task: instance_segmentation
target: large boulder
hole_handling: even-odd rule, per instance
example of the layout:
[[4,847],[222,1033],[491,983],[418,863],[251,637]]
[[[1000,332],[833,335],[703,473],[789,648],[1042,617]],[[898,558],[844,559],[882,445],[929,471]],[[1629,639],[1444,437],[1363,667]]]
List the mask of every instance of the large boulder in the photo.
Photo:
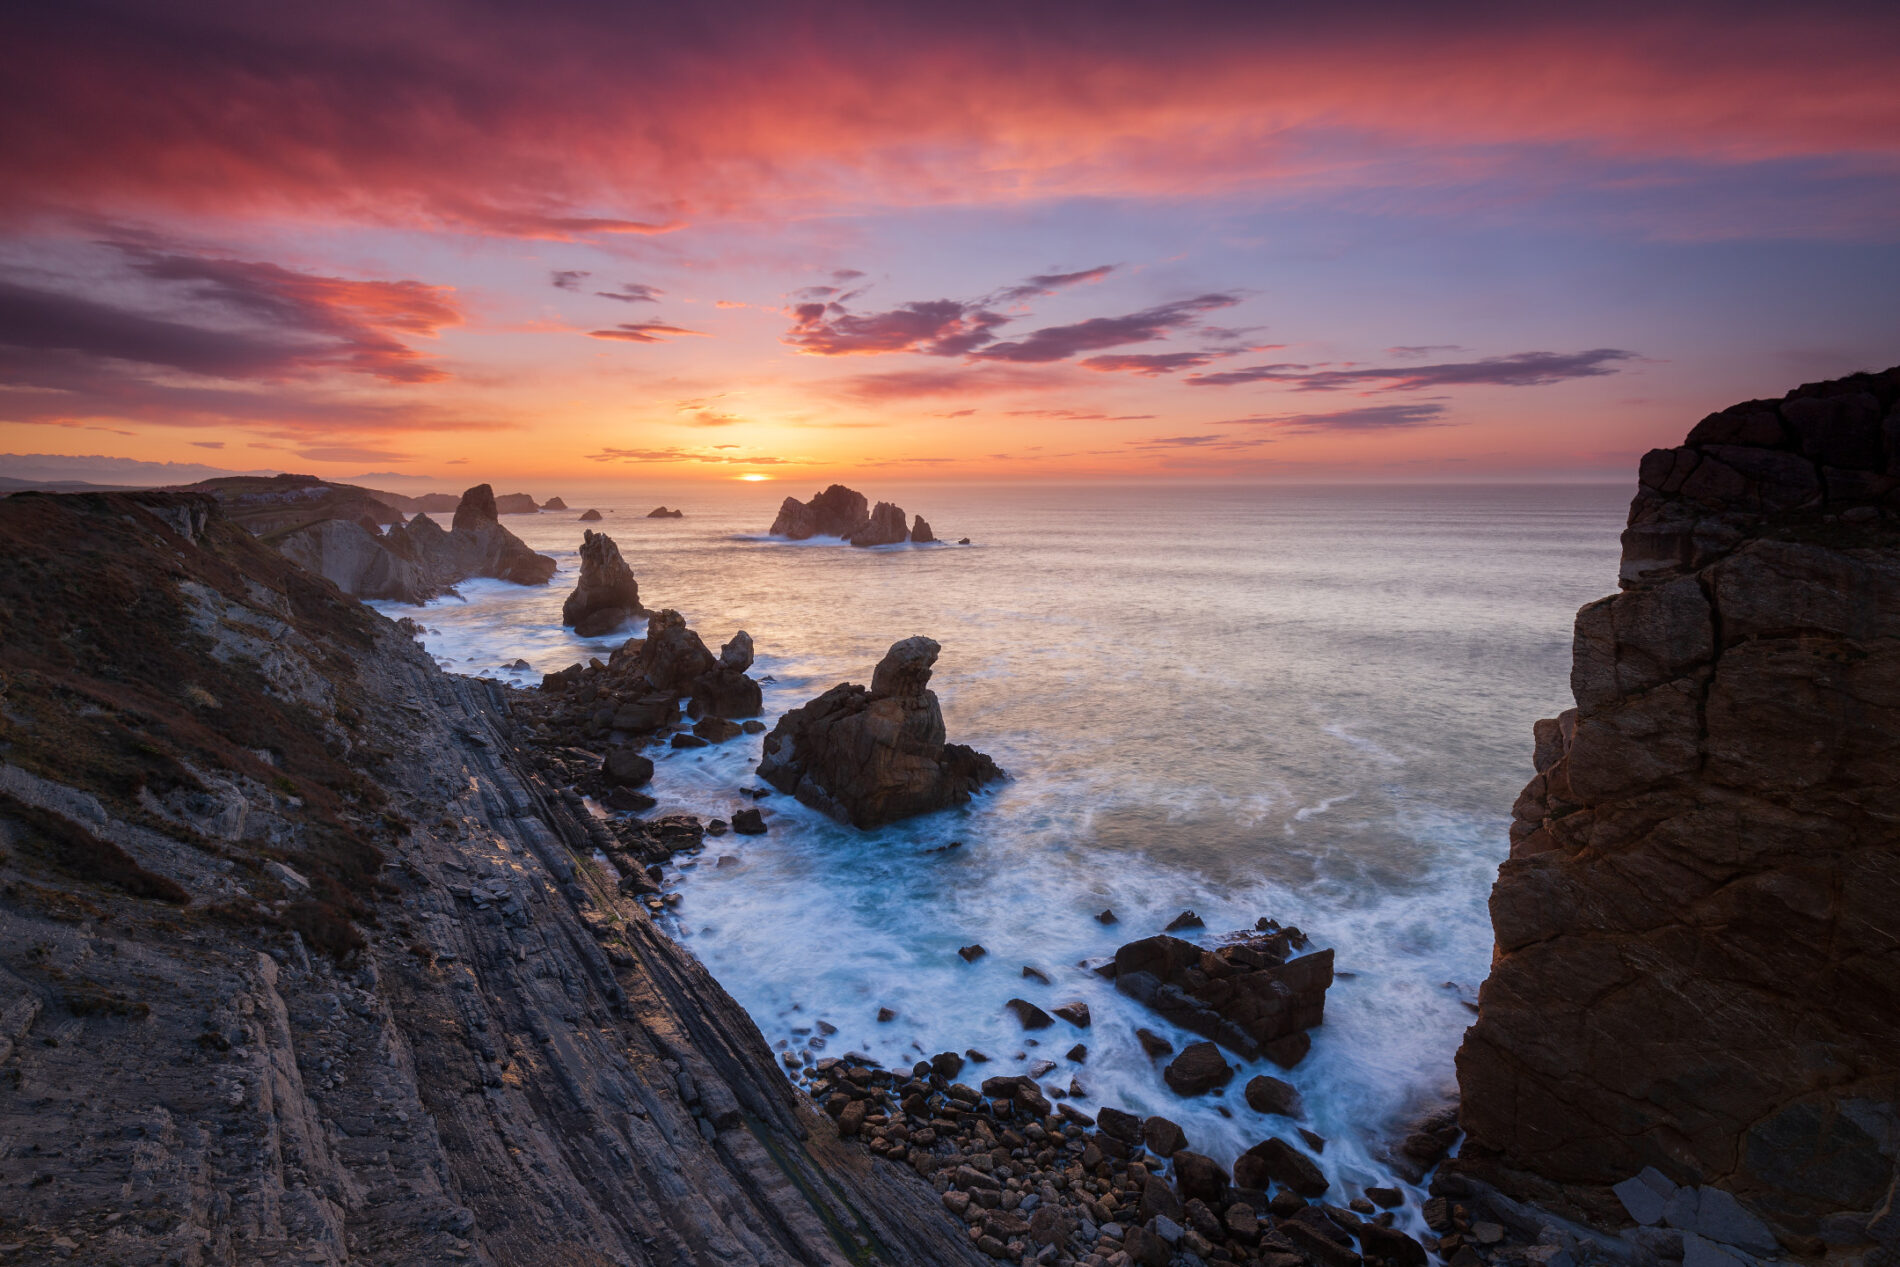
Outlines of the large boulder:
[[678,696],[686,695],[696,680],[714,668],[717,662],[698,635],[688,627],[683,616],[675,610],[667,609],[651,614],[644,640],[631,640],[614,654],[617,677],[639,683],[652,690]]
[[1323,1023],[1325,996],[1333,980],[1333,952],[1330,948],[1292,959],[1292,930],[1250,934],[1210,950],[1164,933],[1121,946],[1113,959],[1116,988],[1175,1023],[1251,1060],[1261,1059],[1270,1044]]
[[1535,726],[1534,774],[1515,807],[1510,851],[1490,898],[1496,954],[1457,1062],[1466,1142],[1455,1164],[1521,1195],[1553,1180],[1583,1204],[1645,1168],[1730,1191],[1784,1228],[1808,1233],[1828,1214],[1875,1210],[1892,1189],[1900,1019],[1900,625],[1900,368],[1804,386],[1781,399],[1748,401],[1703,419],[1680,446],[1645,455],[1622,543],[1621,593],[1587,605],[1577,615],[1571,684],[1577,707]]
[[574,627],[580,636],[595,636],[621,629],[645,611],[640,603],[637,582],[614,542],[607,534],[586,530],[580,551],[581,565],[577,586],[563,604],[562,624]]
[[866,522],[849,536],[850,543],[855,546],[866,547],[901,543],[909,539],[904,513],[900,507],[888,502],[879,502]]
[[786,713],[766,739],[759,773],[771,785],[846,823],[865,829],[963,803],[983,785],[1004,775],[990,758],[963,745],[946,743],[941,707],[927,685],[940,648],[931,638],[915,637],[894,643],[874,672],[872,688],[842,683],[805,705]]
[[869,520],[868,500],[863,495],[842,485],[834,484],[805,503],[787,496],[770,531],[774,535],[797,540],[820,536],[849,538]]

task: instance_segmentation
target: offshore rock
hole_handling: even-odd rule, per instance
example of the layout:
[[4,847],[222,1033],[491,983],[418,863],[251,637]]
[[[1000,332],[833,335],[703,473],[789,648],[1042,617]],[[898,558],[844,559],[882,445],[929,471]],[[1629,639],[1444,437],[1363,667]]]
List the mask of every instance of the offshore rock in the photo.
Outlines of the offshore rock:
[[676,509],[668,509],[663,504],[648,512],[646,518],[667,518],[678,519],[684,517],[683,511]]
[[915,515],[909,539],[914,543],[929,543],[938,541],[930,525],[921,515]]
[[867,522],[851,534],[848,539],[853,546],[866,547],[903,543],[908,537],[904,513],[901,508],[892,503],[878,502]]
[[1249,934],[1211,950],[1171,936],[1159,935],[1124,945],[1115,952],[1114,977],[1117,988],[1176,1024],[1251,1060],[1261,1059],[1270,1045],[1323,1023],[1325,996],[1333,980],[1333,951],[1329,949],[1291,959],[1291,929],[1264,934]]
[[1511,849],[1491,897],[1496,956],[1458,1060],[1466,1143],[1457,1164],[1515,1193],[1560,1183],[1579,1205],[1610,1206],[1606,1188],[1652,1166],[1676,1182],[1717,1185],[1796,1233],[1835,1212],[1872,1210],[1891,1199],[1900,1035],[1900,893],[1900,497],[1900,369],[1803,386],[1782,399],[1745,402],[1702,420],[1683,445],[1646,454],[1623,542],[1620,594],[1587,605],[1577,615],[1572,684],[1577,708],[1536,726],[1535,775],[1515,807]]
[[609,633],[622,628],[646,610],[640,604],[637,582],[612,538],[606,534],[586,530],[580,551],[581,565],[577,586],[565,601],[562,614],[563,624],[574,627],[578,635],[586,637]]
[[468,489],[455,511],[452,531],[446,532],[424,513],[377,536],[355,522],[323,518],[264,538],[290,558],[329,580],[350,596],[423,603],[471,577],[490,577],[527,585],[546,584],[557,568],[554,560],[533,551],[496,521],[496,500],[488,484]]
[[872,687],[842,683],[809,703],[785,714],[766,738],[759,774],[774,787],[844,822],[865,829],[964,803],[984,784],[1004,777],[992,759],[963,745],[947,744],[940,704],[928,684],[940,647],[930,638],[914,637],[893,644],[874,672]]
[[868,501],[863,495],[841,485],[834,484],[805,503],[787,496],[770,531],[771,535],[800,540],[818,536],[848,538],[869,520]]
[[540,509],[546,511],[565,511],[569,508],[562,498],[556,495],[540,505]]
[[[193,496],[117,494],[0,500],[0,631],[7,671],[0,774],[0,1170],[8,1261],[134,1267],[157,1263],[502,1264],[975,1264],[982,1261],[929,1186],[908,1167],[872,1161],[794,1090],[748,1016],[633,896],[657,887],[646,867],[702,842],[695,820],[600,821],[528,752],[523,691],[441,672],[405,629],[339,594]],[[160,811],[212,787],[249,807],[214,850],[178,835]],[[74,610],[112,613],[72,638]],[[73,725],[74,698],[113,700]]]
[[597,522],[601,521],[603,517],[600,510],[591,508],[582,513],[579,517],[579,521],[584,522]]

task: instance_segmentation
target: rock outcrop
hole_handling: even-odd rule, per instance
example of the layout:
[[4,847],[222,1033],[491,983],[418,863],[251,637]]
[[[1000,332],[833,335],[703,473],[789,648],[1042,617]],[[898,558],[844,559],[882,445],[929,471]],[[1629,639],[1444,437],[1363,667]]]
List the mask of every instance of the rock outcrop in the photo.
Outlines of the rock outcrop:
[[[791,1087],[745,1012],[654,921],[647,865],[701,841],[693,819],[603,822],[533,766],[508,688],[442,673],[403,627],[374,615],[221,517],[208,499],[139,495],[10,498],[0,503],[0,643],[6,651],[0,738],[0,1174],[8,1260],[129,1267],[160,1263],[491,1264],[976,1264],[987,1261],[912,1168],[873,1158]],[[171,809],[216,788],[248,810],[209,837]],[[110,701],[74,723],[73,700]]]
[[1122,945],[1102,972],[1113,977],[1118,989],[1174,1023],[1252,1061],[1266,1056],[1287,1067],[1298,1063],[1308,1046],[1303,1032],[1323,1023],[1325,998],[1333,979],[1333,951],[1329,949],[1291,958],[1307,941],[1297,929],[1270,929],[1239,935],[1219,946],[1207,948],[1164,934]]
[[504,494],[495,498],[495,509],[498,515],[530,514],[537,513],[541,508],[528,493]]
[[809,703],[785,714],[766,738],[759,773],[772,786],[844,822],[865,829],[964,803],[985,783],[1002,778],[1004,773],[985,755],[963,745],[947,744],[940,704],[928,685],[940,645],[926,637],[913,637],[894,643],[875,669],[871,687],[842,683]]
[[488,485],[479,485],[465,493],[456,509],[452,531],[445,532],[424,513],[377,536],[353,520],[321,519],[264,537],[294,561],[331,581],[350,596],[421,603],[472,577],[490,577],[527,585],[546,584],[557,568],[554,560],[532,550],[497,522],[494,494]]
[[562,620],[582,637],[600,636],[622,629],[646,611],[640,604],[637,581],[609,535],[586,530],[580,551],[581,566],[576,588],[564,602]]
[[533,707],[543,713],[551,734],[567,745],[598,741],[660,742],[684,729],[680,719],[683,702],[691,719],[740,719],[758,716],[762,703],[761,687],[745,673],[751,664],[752,642],[741,630],[716,659],[679,613],[669,609],[650,614],[645,637],[630,639],[613,653],[608,663],[577,664],[543,677],[541,701]]
[[569,508],[562,498],[557,496],[549,498],[546,502],[541,504],[540,509],[546,511],[565,511]]
[[670,509],[662,505],[648,512],[646,518],[667,518],[678,519],[684,517],[683,511],[676,509]]
[[925,543],[937,540],[927,524],[919,515],[913,528],[907,528],[904,511],[893,503],[879,502],[873,510],[864,495],[836,483],[804,503],[787,496],[770,531],[772,535],[802,540],[817,536],[836,537],[862,547],[896,544],[912,541]]
[[920,515],[915,515],[910,534],[910,540],[914,543],[922,544],[935,542],[937,539],[929,523]]
[[596,522],[601,521],[603,517],[600,510],[591,508],[582,513],[578,519],[583,522]]
[[1730,1190],[1786,1231],[1811,1232],[1825,1215],[1880,1225],[1868,1212],[1892,1207],[1900,1084],[1900,578],[1900,369],[1804,386],[1780,400],[1749,401],[1703,419],[1680,446],[1647,454],[1624,536],[1620,594],[1586,605],[1577,616],[1572,683],[1577,707],[1536,727],[1535,775],[1516,806],[1511,845],[1491,898],[1496,958],[1458,1061],[1466,1144],[1459,1164],[1510,1190],[1549,1197],[1552,1182],[1580,1206],[1610,1209],[1603,1190],[1652,1166],[1671,1182]]

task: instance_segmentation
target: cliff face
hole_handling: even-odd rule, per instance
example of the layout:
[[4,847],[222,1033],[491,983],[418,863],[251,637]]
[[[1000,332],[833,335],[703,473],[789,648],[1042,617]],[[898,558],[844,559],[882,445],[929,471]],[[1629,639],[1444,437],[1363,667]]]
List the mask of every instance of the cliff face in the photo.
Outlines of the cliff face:
[[129,1264],[323,1264],[974,1263],[967,1236],[917,1176],[852,1148],[791,1089],[745,1013],[620,890],[596,853],[613,845],[574,795],[550,787],[519,753],[505,689],[441,673],[404,630],[349,601],[219,516],[206,498],[140,496],[21,497],[0,502],[0,1132],[0,1239],[12,1260]]
[[1623,539],[1622,592],[1579,611],[1571,679],[1577,708],[1536,726],[1535,775],[1516,807],[1511,850],[1491,897],[1497,957],[1458,1060],[1467,1167],[1517,1191],[1550,1197],[1553,1180],[1580,1204],[1603,1212],[1601,1189],[1653,1165],[1677,1181],[1724,1186],[1796,1234],[1831,1212],[1891,1208],[1900,1070],[1900,491],[1900,370],[1805,386],[1779,401],[1749,401],[1703,420],[1680,447],[1647,454]]

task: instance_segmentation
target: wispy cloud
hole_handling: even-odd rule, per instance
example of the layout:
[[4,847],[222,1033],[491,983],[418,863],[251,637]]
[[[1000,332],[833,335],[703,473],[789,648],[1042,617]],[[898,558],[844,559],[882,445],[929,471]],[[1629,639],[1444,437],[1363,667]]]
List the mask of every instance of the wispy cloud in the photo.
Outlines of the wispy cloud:
[[1102,265],[1078,271],[1034,275],[1022,282],[998,292],[994,298],[996,302],[1017,302],[1031,298],[1049,296],[1073,285],[1100,281],[1114,271],[1116,266]]
[[625,283],[616,291],[595,291],[596,296],[622,302],[656,302],[665,292],[651,285],[635,283]]
[[1147,377],[1155,377],[1206,365],[1223,353],[1194,351],[1156,354],[1112,354],[1089,357],[1079,362],[1080,367],[1099,372],[1125,372]]
[[973,359],[1025,363],[1046,363],[1065,360],[1082,352],[1156,340],[1192,325],[1201,313],[1231,306],[1239,302],[1235,295],[1212,293],[1152,307],[1118,317],[1102,317],[1039,329],[1019,340],[993,344],[973,354]]
[[1359,387],[1374,391],[1399,391],[1478,385],[1525,387],[1549,385],[1572,379],[1603,376],[1618,372],[1615,363],[1637,358],[1637,353],[1618,349],[1603,348],[1574,353],[1528,352],[1471,361],[1404,366],[1329,369],[1313,365],[1281,363],[1190,376],[1185,380],[1190,386],[1223,387],[1265,382],[1291,384],[1298,391],[1333,391]]
[[593,330],[586,333],[593,338],[647,344],[661,343],[670,341],[668,336],[680,336],[684,335],[706,337],[706,332],[692,330],[661,322],[621,323],[610,329]]
[[586,460],[601,463],[616,462],[659,463],[694,462],[708,464],[770,465],[802,464],[794,459],[775,456],[739,456],[731,454],[689,450],[680,448],[638,449],[606,447],[597,452],[584,455]]
[[578,293],[582,282],[591,274],[586,270],[553,270],[550,275],[551,284],[556,288]]
[[1226,420],[1213,425],[1224,426],[1267,426],[1291,433],[1348,432],[1383,431],[1449,425],[1444,404],[1430,402],[1373,406],[1329,412],[1247,417]]
[[992,339],[994,329],[1008,321],[1007,317],[972,304],[946,299],[907,303],[883,312],[860,314],[850,312],[842,303],[812,301],[793,307],[794,324],[782,341],[802,351],[821,356],[915,352],[938,356],[959,355]]

